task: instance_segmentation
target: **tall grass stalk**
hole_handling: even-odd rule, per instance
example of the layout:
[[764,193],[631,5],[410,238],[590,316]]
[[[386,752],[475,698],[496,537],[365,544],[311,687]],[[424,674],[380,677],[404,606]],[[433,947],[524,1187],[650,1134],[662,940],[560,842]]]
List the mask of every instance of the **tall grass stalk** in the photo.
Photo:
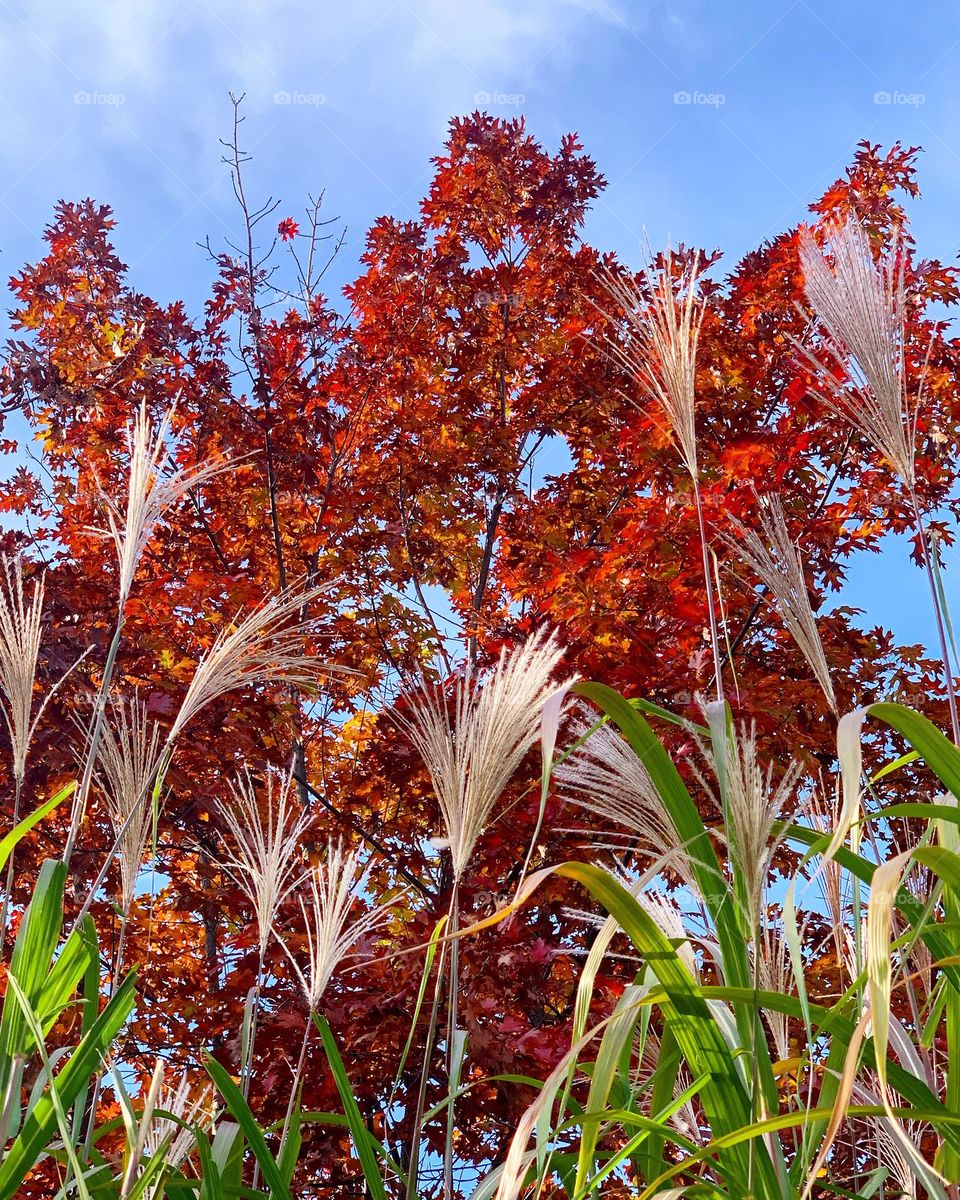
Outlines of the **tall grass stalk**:
[[[35,699],[37,665],[41,643],[45,583],[43,574],[35,581],[30,599],[26,598],[24,582],[24,564],[21,558],[2,555],[0,578],[0,711],[10,739],[14,797],[12,824],[15,829],[20,820],[23,788],[30,745],[43,712],[60,687],[76,667],[80,659],[49,687],[37,706]],[[8,859],[0,919],[0,946],[6,936],[10,898],[15,876],[15,844]]]
[[[448,1081],[456,1077],[461,1040],[458,1034],[459,989],[459,885],[480,838],[491,819],[503,791],[539,735],[544,704],[557,690],[551,680],[563,656],[556,637],[542,629],[513,651],[502,651],[497,665],[480,686],[470,660],[453,687],[452,705],[442,688],[427,686],[408,695],[405,708],[395,717],[425,764],[438,802],[446,836],[441,842],[450,852],[452,880],[448,925],[452,939],[449,962],[446,1053]],[[454,1095],[449,1096],[447,1108],[444,1165],[445,1197],[452,1200],[452,1154],[455,1114]],[[431,1047],[428,1043],[423,1070],[426,1074]],[[441,977],[438,973],[436,988],[441,988]]]
[[808,300],[821,325],[828,357],[845,368],[849,382],[838,380],[830,367],[801,345],[801,354],[817,368],[827,389],[828,402],[888,463],[900,481],[911,508],[931,593],[954,743],[960,745],[960,718],[942,608],[930,561],[926,534],[916,492],[916,427],[919,398],[911,404],[907,373],[905,261],[907,249],[899,234],[885,260],[876,260],[866,229],[852,217],[828,230],[829,262],[808,228],[801,233],[800,258]]
[[127,604],[142,556],[164,514],[178,503],[187,493],[227,468],[226,461],[218,459],[197,466],[166,471],[162,469],[167,454],[175,403],[154,426],[144,399],[127,428],[126,502],[121,509],[112,490],[95,476],[96,488],[106,513],[107,527],[93,532],[113,542],[118,568],[117,618],[93,704],[85,755],[62,860],[69,866],[86,810],[117,658],[122,641]]
[[329,842],[323,860],[312,869],[307,878],[308,898],[299,897],[307,949],[305,966],[285,936],[280,939],[301,988],[309,1012],[281,1138],[281,1151],[288,1135],[296,1098],[299,1094],[314,1018],[320,1014],[322,998],[334,973],[360,938],[375,932],[389,919],[395,898],[369,908],[357,917],[353,915],[354,908],[365,892],[368,878],[368,869],[361,866],[356,852],[343,850],[342,844]]
[[261,991],[266,953],[282,905],[307,879],[307,870],[302,864],[303,839],[313,821],[313,813],[292,802],[292,774],[288,773],[278,781],[268,772],[262,800],[249,772],[231,782],[231,800],[218,802],[220,815],[231,836],[232,844],[226,848],[222,866],[246,896],[253,908],[258,930],[256,976],[245,1013],[240,1070],[242,1095],[248,1099],[260,1012]]
[[673,439],[692,483],[700,543],[717,700],[723,699],[722,664],[717,613],[710,562],[710,553],[701,493],[696,430],[696,366],[697,342],[707,307],[697,288],[700,269],[699,254],[680,273],[675,269],[672,251],[668,247],[661,255],[663,269],[656,271],[651,261],[642,273],[642,286],[607,271],[602,278],[608,292],[626,319],[628,338],[626,342],[610,341],[612,353],[651,399],[659,403],[668,421]]
[[[118,833],[79,912],[74,928],[79,925],[103,884],[124,837],[138,816],[139,810],[152,796],[155,802],[173,757],[178,738],[190,722],[207,706],[222,696],[245,687],[269,685],[282,686],[292,681],[303,687],[314,686],[320,676],[338,669],[309,654],[303,645],[313,633],[313,621],[300,615],[324,589],[314,588],[267,599],[263,604],[221,631],[208,651],[201,656],[178,712],[163,742],[155,775]],[[88,742],[86,754],[92,753]]]
[[770,493],[758,498],[757,510],[759,529],[755,531],[736,519],[730,520],[737,537],[728,536],[724,539],[730,549],[744,560],[762,583],[773,600],[777,610],[807,662],[834,713],[838,711],[832,680],[807,588],[801,555],[789,532],[781,501],[776,494]]
[[[147,706],[134,697],[112,703],[113,721],[104,720],[93,776],[99,783],[116,843],[120,878],[119,903],[119,930],[107,996],[113,996],[120,981],[132,908],[148,839],[155,824],[157,805],[147,806],[141,797],[151,794],[160,763],[160,728],[148,719]],[[90,1098],[85,1149],[89,1153],[97,1123],[97,1108],[102,1084],[99,1078],[94,1081]]]

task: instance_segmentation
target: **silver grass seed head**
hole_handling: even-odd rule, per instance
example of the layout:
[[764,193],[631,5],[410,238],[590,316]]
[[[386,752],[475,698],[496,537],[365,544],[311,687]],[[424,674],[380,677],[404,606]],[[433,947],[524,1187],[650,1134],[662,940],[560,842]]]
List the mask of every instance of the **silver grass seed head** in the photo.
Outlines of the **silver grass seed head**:
[[268,771],[265,788],[259,789],[251,773],[247,772],[230,781],[230,800],[218,801],[218,812],[231,837],[231,843],[224,851],[223,867],[252,904],[257,920],[259,957],[263,959],[281,907],[289,896],[305,882],[308,873],[303,863],[303,840],[313,820],[313,814],[301,806],[292,786],[292,773],[278,777]]
[[230,463],[219,458],[194,467],[179,468],[164,474],[163,467],[175,404],[164,415],[155,427],[144,401],[128,425],[126,437],[129,459],[126,504],[121,508],[99,479],[95,479],[97,490],[106,507],[108,529],[99,532],[113,541],[117,557],[119,577],[119,605],[122,610],[130,594],[141,557],[164,513],[178,503],[187,492],[226,469]]
[[771,862],[782,837],[774,836],[775,827],[788,803],[793,800],[801,769],[799,763],[791,762],[778,782],[774,782],[772,766],[764,768],[759,759],[755,726],[734,729],[725,741],[726,818],[726,841],[734,868],[741,878],[747,911],[743,916],[748,928],[755,931],[761,925],[761,907]]
[[828,355],[846,369],[853,389],[836,380],[828,364],[820,363],[806,350],[805,357],[821,369],[828,387],[832,408],[881,454],[910,489],[915,486],[915,411],[911,411],[907,394],[905,352],[906,301],[903,242],[899,235],[889,256],[883,261],[876,260],[867,233],[859,222],[852,217],[828,230],[829,261],[807,228],[800,235],[800,258],[807,298],[823,329]]
[[[144,1147],[149,1157],[156,1155],[165,1139],[172,1135],[172,1139],[165,1150],[164,1158],[169,1167],[176,1169],[182,1165],[195,1145],[194,1127],[208,1132],[212,1128],[216,1115],[212,1085],[203,1085],[198,1089],[193,1083],[188,1073],[183,1072],[174,1086],[163,1080],[155,1105],[155,1113],[144,1140]],[[170,1118],[177,1117],[183,1126]],[[156,1110],[171,1116],[160,1115]]]
[[32,595],[27,599],[24,583],[23,563],[21,558],[3,555],[0,573],[0,710],[10,738],[13,774],[18,785],[23,783],[29,747],[40,714],[33,715],[34,692],[42,629],[41,621],[44,597],[44,580],[42,576],[33,584]]
[[614,343],[613,353],[651,399],[659,402],[667,418],[673,438],[686,469],[695,482],[698,477],[696,430],[696,364],[697,344],[706,306],[697,287],[700,270],[698,255],[675,282],[673,251],[668,247],[662,254],[663,270],[657,271],[649,264],[642,272],[643,286],[608,273],[604,279],[609,294],[626,315],[628,339],[626,344]]
[[[366,896],[368,872],[361,864],[355,851],[345,852],[341,843],[330,842],[324,859],[309,872],[305,883],[306,897],[301,896],[300,903],[307,943],[307,962],[302,967],[285,939],[281,939],[310,1011],[316,1013],[332,976],[361,938],[374,932],[388,920],[396,898],[372,906]],[[367,905],[358,915],[354,915],[358,903]]]
[[804,657],[834,713],[838,711],[830,671],[811,604],[800,553],[789,532],[780,498],[773,493],[759,497],[757,513],[759,529],[751,529],[735,518],[729,518],[737,536],[724,535],[725,543],[750,569],[765,587],[783,621]]
[[550,681],[563,656],[555,634],[539,631],[516,649],[503,651],[496,666],[480,684],[469,665],[455,683],[449,698],[441,688],[427,687],[409,695],[407,709],[394,717],[425,764],[439,805],[455,878],[461,879],[479,839],[489,823],[500,796],[538,736],[544,703],[558,688]]
[[153,786],[161,758],[159,725],[148,717],[146,704],[135,698],[119,699],[111,703],[111,719],[103,723],[94,769],[118,846],[121,880],[121,907],[127,912],[132,902],[152,822],[152,810],[146,799]]
[[[636,839],[641,853],[669,864],[690,885],[693,881],[693,873],[667,809],[643,762],[616,729],[603,723],[554,770],[553,777],[561,795],[574,805],[627,832],[631,839]],[[569,732],[572,745],[586,736],[595,724],[582,714],[570,723]]]
[[269,684],[282,684],[307,688],[315,686],[320,676],[339,669],[307,653],[305,643],[314,632],[314,621],[304,615],[312,602],[324,592],[323,586],[299,591],[288,591],[268,599],[265,603],[221,630],[211,647],[201,657],[167,738],[167,745],[172,746],[183,730],[200,711],[221,696],[245,686]]

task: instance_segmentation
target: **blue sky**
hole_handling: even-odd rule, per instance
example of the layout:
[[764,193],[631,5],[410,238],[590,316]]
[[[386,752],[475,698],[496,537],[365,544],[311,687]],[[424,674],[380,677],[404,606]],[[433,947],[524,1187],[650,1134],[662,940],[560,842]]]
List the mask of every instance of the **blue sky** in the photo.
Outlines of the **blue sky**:
[[[549,147],[575,129],[610,183],[588,220],[587,239],[639,265],[645,231],[655,245],[668,238],[723,249],[730,260],[801,218],[807,205],[842,171],[859,139],[922,145],[921,200],[910,209],[920,249],[952,263],[960,250],[960,114],[954,82],[960,65],[960,8],[923,0],[910,6],[821,0],[662,0],[355,0],[343,5],[295,0],[245,4],[206,0],[190,5],[147,0],[0,0],[0,160],[0,269],[8,276],[41,252],[40,236],[56,199],[91,196],[114,207],[120,223],[115,240],[137,287],[164,301],[182,296],[196,312],[212,277],[201,243],[208,235],[215,246],[237,232],[237,217],[218,140],[230,130],[229,91],[246,93],[245,145],[255,156],[247,177],[253,193],[281,198],[280,215],[300,216],[307,193],[326,192],[326,210],[347,224],[347,243],[330,281],[335,287],[351,276],[367,225],[381,213],[413,216],[450,117],[482,107],[501,115],[524,114],[533,133]],[[898,545],[879,558],[867,556],[854,568],[846,597],[910,640],[931,640],[923,581]]]

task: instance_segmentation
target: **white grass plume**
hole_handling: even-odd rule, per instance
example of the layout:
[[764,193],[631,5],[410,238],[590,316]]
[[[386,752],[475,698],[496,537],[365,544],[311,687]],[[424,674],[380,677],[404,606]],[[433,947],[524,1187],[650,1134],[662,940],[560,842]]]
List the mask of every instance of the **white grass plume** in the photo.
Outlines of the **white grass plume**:
[[[753,949],[753,953],[758,981],[761,989],[790,997],[795,994],[795,984],[788,943],[782,931],[774,922],[764,922],[761,934]],[[764,1008],[764,1013],[779,1059],[784,1060],[790,1059],[789,1018],[785,1013],[769,1008]]]
[[772,765],[765,770],[758,758],[755,725],[734,730],[726,739],[726,833],[728,848],[735,870],[741,881],[742,897],[748,911],[743,914],[749,929],[756,931],[760,923],[761,905],[771,861],[781,838],[774,837],[774,828],[788,802],[793,798],[800,773],[800,764],[791,762],[778,783],[774,785]]
[[613,353],[649,396],[660,403],[667,417],[678,451],[692,479],[698,478],[695,414],[695,380],[697,343],[705,309],[704,303],[698,292],[699,257],[695,258],[675,285],[672,251],[668,247],[663,254],[663,269],[657,273],[650,264],[643,271],[643,287],[609,273],[604,276],[605,287],[626,316],[629,337],[626,345],[612,344]]
[[902,1140],[892,1131],[889,1118],[872,1117],[868,1119],[876,1140],[876,1160],[878,1165],[886,1167],[890,1173],[889,1180],[885,1182],[884,1190],[886,1194],[897,1197],[901,1200],[916,1200],[918,1184],[915,1163],[922,1158],[918,1137],[915,1141],[914,1131],[917,1123],[907,1122],[905,1128],[901,1125],[902,1135],[914,1145],[915,1157],[911,1158],[905,1151]]
[[[285,685],[296,688],[312,688],[322,674],[337,672],[349,673],[348,669],[322,662],[304,649],[304,644],[315,632],[315,622],[305,615],[311,602],[325,591],[322,586],[301,591],[287,591],[270,599],[242,619],[221,631],[210,648],[200,658],[177,715],[164,741],[158,774],[163,774],[169,766],[177,740],[191,720],[208,705],[223,695],[245,686],[264,685]],[[107,874],[113,853],[111,849],[76,920],[82,919]]]
[[[285,940],[281,939],[311,1012],[318,1012],[321,999],[334,973],[359,939],[380,927],[389,917],[393,900],[371,907],[365,897],[367,873],[361,866],[356,852],[344,852],[341,844],[330,842],[325,859],[308,874],[308,897],[300,901],[307,941],[307,963],[302,967]],[[351,919],[352,914],[358,902],[368,904],[365,910]]]
[[506,785],[537,738],[543,704],[557,688],[550,680],[563,655],[555,636],[541,631],[510,652],[502,652],[498,663],[481,686],[469,666],[455,684],[450,702],[440,688],[426,687],[408,696],[406,710],[394,717],[420,755],[428,771],[439,805],[455,878],[459,881]]
[[259,958],[262,963],[281,906],[291,893],[304,883],[307,873],[302,857],[304,835],[313,821],[313,814],[301,806],[292,789],[292,775],[288,773],[278,780],[268,772],[262,800],[248,771],[230,783],[231,800],[218,802],[218,811],[231,836],[232,844],[225,848],[222,866],[249,899],[257,918]]
[[[638,1038],[639,1046],[635,1046],[637,1060],[631,1072],[631,1085],[637,1099],[649,1093],[653,1076],[662,1062],[662,1042],[652,1026],[646,1026],[642,1038]],[[703,1130],[693,1097],[686,1099],[678,1109],[667,1118],[667,1125],[678,1131],[681,1135],[698,1144],[704,1143]],[[680,1064],[673,1086],[674,1098],[678,1097],[689,1088],[693,1081],[685,1064]]]
[[627,342],[611,341],[611,354],[629,371],[645,392],[662,406],[668,420],[675,444],[692,481],[701,546],[706,604],[708,614],[717,700],[723,699],[723,674],[717,604],[715,599],[705,517],[699,483],[696,430],[696,370],[697,342],[707,306],[698,287],[700,253],[695,254],[676,281],[673,255],[668,247],[662,254],[662,269],[658,272],[649,264],[643,273],[644,287],[607,271],[603,274],[608,291],[624,312],[628,328]]
[[159,726],[148,718],[146,705],[135,698],[116,701],[112,705],[113,721],[103,723],[97,754],[96,774],[117,843],[121,875],[121,906],[124,912],[129,911],[152,823],[152,808],[145,801],[152,788],[161,759]]
[[44,580],[42,576],[34,583],[32,594],[28,601],[25,593],[22,560],[3,555],[0,577],[0,693],[2,697],[0,709],[10,737],[13,774],[18,786],[23,783],[29,746],[43,707],[32,717],[36,673],[42,630],[41,622],[44,596]]
[[198,466],[178,469],[168,474],[162,473],[161,466],[166,453],[173,408],[168,411],[154,429],[144,400],[127,429],[127,445],[129,457],[126,506],[123,512],[106,488],[96,479],[97,489],[106,507],[108,528],[104,533],[113,541],[117,556],[119,575],[119,604],[121,612],[130,594],[140,559],[161,517],[192,488],[224,470],[228,465],[225,460],[215,459]]
[[800,233],[800,257],[807,297],[824,331],[828,354],[846,368],[854,390],[835,380],[828,364],[818,364],[806,350],[805,355],[821,368],[830,392],[830,405],[883,456],[912,491],[915,483],[915,412],[911,412],[906,390],[904,346],[906,305],[902,240],[898,237],[886,261],[877,263],[867,233],[853,217],[828,232],[831,265],[807,228]]
[[[688,858],[679,844],[677,833],[670,816],[644,764],[619,732],[608,724],[601,724],[588,738],[554,769],[553,778],[560,793],[573,804],[628,832],[629,836],[638,841],[638,850],[670,865],[690,884],[693,878]],[[594,723],[581,716],[569,724],[574,743],[588,734]]]
[[[667,896],[648,887],[653,871],[645,872],[639,879],[630,877],[624,870],[618,868],[611,872],[614,876],[653,920],[666,937],[678,943],[677,954],[694,979],[699,979],[699,968],[691,937],[684,924],[682,914],[676,903]],[[600,930],[620,930],[620,925],[614,917],[600,913],[565,906],[562,912],[566,918]],[[637,953],[629,954],[606,954],[605,957],[617,958],[640,963],[641,959]]]
[[[854,937],[849,922],[851,897],[846,892],[844,871],[832,856],[821,859],[814,877],[829,920],[830,930],[838,965],[847,969],[851,979],[856,978]],[[840,826],[841,800],[838,781],[833,782],[832,795],[828,798],[826,785],[820,780],[804,791],[803,807],[812,827],[828,838]]]
[[[197,1128],[202,1134],[211,1131],[216,1115],[212,1086],[208,1085],[199,1089],[194,1087],[188,1074],[184,1071],[175,1086],[162,1084],[144,1140],[144,1153],[147,1158],[152,1158],[162,1151],[167,1168],[179,1171],[195,1147]],[[159,1198],[163,1193],[163,1183],[153,1184],[148,1194]]]
[[[872,1160],[889,1171],[889,1177],[884,1186],[886,1192],[892,1197],[916,1199],[918,1182],[926,1189],[924,1194],[944,1200],[947,1194],[934,1166],[927,1166],[920,1149],[923,1134],[927,1128],[922,1122],[887,1116],[868,1116],[848,1122],[851,1136],[863,1150],[864,1128],[874,1139]],[[851,1096],[853,1103],[880,1107],[882,1102],[877,1089],[878,1082],[874,1072],[869,1071],[854,1083]],[[897,1104],[902,1103],[902,1097],[896,1097]]]
[[811,604],[799,551],[789,533],[780,499],[774,493],[759,497],[757,513],[760,527],[758,531],[749,528],[735,518],[730,519],[738,537],[724,537],[727,544],[743,560],[766,587],[780,615],[802,653],[834,712],[837,707],[831,676]]
[[201,657],[168,737],[171,746],[189,722],[206,706],[221,696],[245,686],[269,683],[312,688],[321,674],[337,669],[305,653],[304,643],[313,631],[313,622],[302,615],[325,588],[319,587],[300,591],[289,591],[271,598],[246,616],[222,630],[208,651]]

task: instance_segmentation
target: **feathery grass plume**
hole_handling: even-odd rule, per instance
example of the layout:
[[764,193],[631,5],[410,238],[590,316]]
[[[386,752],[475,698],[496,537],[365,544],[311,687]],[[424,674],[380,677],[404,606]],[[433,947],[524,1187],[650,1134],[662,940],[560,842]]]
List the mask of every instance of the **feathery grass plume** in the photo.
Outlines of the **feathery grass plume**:
[[[575,805],[626,831],[629,838],[638,842],[637,850],[672,867],[688,885],[693,885],[693,876],[688,859],[666,807],[643,762],[616,729],[604,723],[554,769],[553,778],[561,795]],[[570,733],[575,745],[595,724],[582,715],[570,723]]]
[[[321,662],[304,651],[304,641],[314,633],[314,620],[303,616],[309,606],[325,589],[321,586],[300,591],[288,591],[271,598],[236,623],[221,630],[211,647],[200,658],[179,710],[163,744],[158,774],[162,776],[169,764],[177,740],[191,720],[206,706],[225,694],[245,686],[269,684],[311,688],[322,673],[347,672],[345,668]],[[112,850],[94,881],[93,893],[102,885],[112,859]],[[77,916],[79,921],[89,909],[89,895]],[[94,744],[102,722],[97,721],[90,742]],[[71,839],[63,857],[68,863],[73,844]],[[73,831],[79,824],[76,815],[70,824]]]
[[[845,890],[843,869],[834,857],[824,857],[818,865],[814,877],[827,911],[837,962],[851,968],[855,962],[853,935],[848,923],[851,898]],[[821,785],[813,786],[805,793],[803,806],[812,826],[825,836],[830,836],[839,825],[841,805],[838,783],[834,784],[832,799],[828,801],[826,790]]]
[[699,966],[690,934],[684,925],[682,913],[677,904],[667,896],[659,892],[651,891],[644,887],[635,887],[630,889],[638,902],[654,921],[668,939],[676,943],[676,953],[694,979],[699,979]]
[[[614,876],[648,913],[667,938],[677,943],[677,954],[694,978],[699,978],[699,968],[689,933],[685,927],[680,909],[670,898],[658,892],[647,890],[653,869],[638,879],[632,878],[619,867],[612,872]],[[566,918],[599,929],[620,929],[618,922],[612,917],[571,907],[565,907],[561,910]],[[635,954],[605,954],[604,957],[616,958],[639,963],[639,957]]]
[[515,650],[501,652],[499,662],[481,686],[469,664],[455,686],[451,704],[441,688],[427,687],[407,696],[407,713],[395,713],[394,718],[418,752],[428,770],[441,813],[455,878],[459,881],[506,785],[539,735],[539,722],[544,702],[557,688],[550,680],[563,655],[555,635],[540,631]]
[[[529,749],[544,731],[544,708],[549,698],[569,687],[552,684],[550,680],[563,655],[555,635],[542,629],[510,653],[503,649],[497,665],[481,686],[475,677],[472,655],[454,686],[452,714],[444,688],[428,686],[407,697],[406,710],[394,711],[394,718],[422,759],[428,771],[441,812],[454,880],[449,909],[449,928],[456,934],[459,924],[458,887],[478,841],[487,826],[499,798]],[[454,1093],[465,1040],[457,1025],[459,977],[459,943],[454,939],[450,949],[448,972],[447,1050],[448,1078]],[[453,1148],[455,1136],[455,1101],[452,1093],[446,1111],[446,1134],[443,1169],[445,1199],[453,1195]],[[440,994],[436,991],[434,1011]]]
[[[824,375],[833,408],[884,457],[901,480],[909,497],[933,603],[954,743],[960,745],[960,716],[946,631],[949,619],[941,600],[916,487],[916,404],[911,408],[907,390],[905,313],[906,297],[904,273],[905,249],[902,234],[897,234],[892,251],[882,263],[875,260],[867,233],[853,218],[829,231],[830,266],[808,229],[801,233],[800,254],[808,299],[825,330],[828,352],[845,366],[855,389],[852,393],[827,370]],[[814,355],[801,346],[800,350],[813,365],[822,367]]]
[[884,1193],[902,1200],[916,1200],[918,1181],[914,1163],[922,1157],[919,1145],[915,1140],[909,1123],[903,1134],[915,1146],[915,1158],[907,1154],[900,1139],[892,1132],[888,1119],[874,1117],[869,1120],[875,1140],[875,1153],[877,1164],[887,1168],[890,1174],[884,1186]]
[[42,632],[41,621],[44,596],[44,580],[42,576],[35,582],[30,600],[25,597],[22,559],[3,555],[0,579],[0,709],[10,737],[13,774],[18,787],[23,783],[29,746],[48,694],[35,717],[31,719],[37,663]]
[[[10,556],[3,554],[0,575],[0,710],[10,741],[14,797],[11,825],[16,826],[20,819],[21,799],[29,748],[39,722],[46,707],[75,666],[85,657],[86,651],[48,689],[34,712],[34,693],[42,630],[42,615],[44,599],[44,578],[42,574],[34,582],[30,600],[25,595],[23,559],[19,556]],[[0,940],[4,937],[15,874],[16,846],[7,861],[2,901],[0,905]]]
[[758,505],[759,531],[752,530],[735,518],[730,518],[738,537],[724,536],[724,540],[733,551],[738,554],[765,586],[782,618],[802,653],[834,712],[838,711],[831,678],[805,580],[802,559],[787,527],[780,498],[773,493],[760,496]]
[[[874,1140],[870,1159],[889,1171],[889,1178],[885,1183],[885,1189],[891,1196],[916,1198],[918,1182],[929,1196],[944,1198],[946,1193],[939,1176],[933,1168],[925,1169],[919,1165],[924,1162],[921,1148],[923,1133],[930,1128],[918,1121],[880,1116],[872,1116],[851,1121],[851,1134],[858,1146],[863,1147],[863,1125]],[[880,1106],[880,1099],[877,1093],[875,1072],[868,1072],[854,1083],[851,1095],[853,1102],[861,1105]],[[902,1102],[902,1097],[896,1096],[898,1107]]]
[[[753,948],[753,954],[757,979],[761,989],[783,995],[793,995],[795,990],[793,971],[788,944],[780,928],[772,922],[764,922],[760,936]],[[791,1058],[789,1039],[789,1018],[782,1012],[767,1008],[764,1013],[777,1055],[782,1061]]]
[[695,379],[697,343],[706,305],[698,294],[699,256],[681,274],[675,285],[674,258],[668,247],[663,253],[663,269],[658,272],[649,264],[643,271],[643,287],[608,272],[604,277],[605,287],[626,317],[629,339],[626,345],[612,344],[613,353],[649,395],[660,403],[668,420],[676,446],[692,479],[696,482],[698,474],[695,416]]
[[329,842],[325,859],[315,866],[308,876],[309,890],[307,901],[300,900],[307,941],[307,964],[302,969],[296,956],[281,937],[281,942],[290,960],[311,1013],[319,1012],[320,1002],[333,974],[359,939],[380,927],[388,919],[395,898],[377,905],[351,919],[351,914],[358,900],[364,898],[369,869],[362,868],[356,852],[344,852],[341,843]]
[[696,433],[696,364],[697,344],[706,306],[697,286],[700,268],[699,252],[675,281],[674,257],[669,247],[662,254],[662,268],[658,273],[650,263],[643,272],[644,287],[606,271],[604,278],[607,291],[624,313],[628,328],[627,344],[611,343],[612,354],[638,382],[648,396],[659,402],[667,417],[675,444],[692,481],[702,553],[705,594],[709,621],[717,699],[723,695],[719,629],[699,479]]
[[325,590],[322,586],[299,591],[288,591],[273,597],[244,617],[221,631],[208,651],[201,657],[167,739],[167,745],[172,746],[189,722],[206,706],[223,695],[245,686],[267,683],[283,684],[309,688],[315,685],[320,674],[342,669],[321,662],[304,651],[304,642],[314,630],[314,621],[301,615]]
[[[902,240],[898,237],[886,262],[876,262],[867,233],[856,219],[851,217],[828,230],[830,264],[808,228],[801,231],[799,248],[807,298],[824,330],[827,352],[845,367],[855,390],[851,392],[828,371],[824,375],[830,390],[829,404],[886,459],[911,490],[915,483],[915,414],[908,403],[905,374],[905,291]],[[825,366],[804,350],[805,356],[821,369]]]
[[[630,1074],[631,1087],[638,1099],[650,1091],[652,1077],[662,1062],[662,1041],[652,1027],[648,1026],[643,1034],[636,1063]],[[667,1124],[694,1143],[703,1144],[705,1140],[696,1106],[692,1097],[685,1100],[667,1119]],[[674,1098],[679,1097],[689,1088],[693,1080],[686,1066],[681,1064],[678,1069],[673,1088]]]
[[[196,1090],[187,1074],[183,1073],[174,1088],[164,1082],[161,1087],[144,1140],[144,1155],[149,1159],[162,1152],[169,1170],[180,1170],[196,1145],[196,1129],[206,1133],[212,1128],[216,1115],[212,1086],[208,1085]],[[159,1197],[163,1192],[162,1181],[151,1185],[148,1195]]]
[[113,540],[118,564],[118,616],[104,665],[92,715],[83,771],[73,799],[70,827],[62,858],[69,865],[86,811],[108,698],[125,620],[125,608],[142,554],[165,510],[172,506],[192,487],[225,469],[228,464],[224,459],[215,459],[196,467],[178,469],[166,476],[160,470],[175,404],[168,410],[155,431],[144,400],[134,419],[128,423],[126,437],[129,456],[126,505],[124,511],[94,472],[94,482],[106,509],[108,528],[90,530],[93,534]]
[[152,823],[152,809],[144,800],[150,793],[161,758],[159,725],[147,717],[147,705],[135,698],[112,702],[114,721],[103,723],[95,770],[118,847],[121,876],[121,909],[129,912]]
[[772,833],[782,811],[793,795],[800,773],[800,764],[792,761],[774,787],[773,767],[763,768],[758,757],[755,724],[748,728],[742,726],[727,737],[725,755],[727,840],[728,848],[741,889],[740,897],[747,910],[742,915],[749,930],[756,931],[760,925],[762,902],[768,871],[779,841]]
[[107,512],[108,529],[101,532],[112,540],[116,550],[119,572],[119,605],[121,613],[130,594],[140,559],[163,513],[178,502],[189,490],[226,469],[229,464],[225,460],[216,459],[197,466],[178,469],[169,474],[161,473],[161,464],[165,454],[175,404],[154,428],[144,400],[133,420],[129,422],[126,436],[129,459],[126,508],[122,511],[109,491],[96,479],[96,486]]
[[231,798],[230,802],[218,801],[218,810],[231,834],[233,845],[227,848],[221,864],[249,899],[257,917],[259,959],[263,961],[279,910],[288,896],[304,882],[308,872],[301,864],[303,837],[313,820],[313,814],[299,805],[292,792],[292,773],[287,773],[278,781],[268,772],[265,793],[262,803],[251,775],[247,772],[230,783]]

